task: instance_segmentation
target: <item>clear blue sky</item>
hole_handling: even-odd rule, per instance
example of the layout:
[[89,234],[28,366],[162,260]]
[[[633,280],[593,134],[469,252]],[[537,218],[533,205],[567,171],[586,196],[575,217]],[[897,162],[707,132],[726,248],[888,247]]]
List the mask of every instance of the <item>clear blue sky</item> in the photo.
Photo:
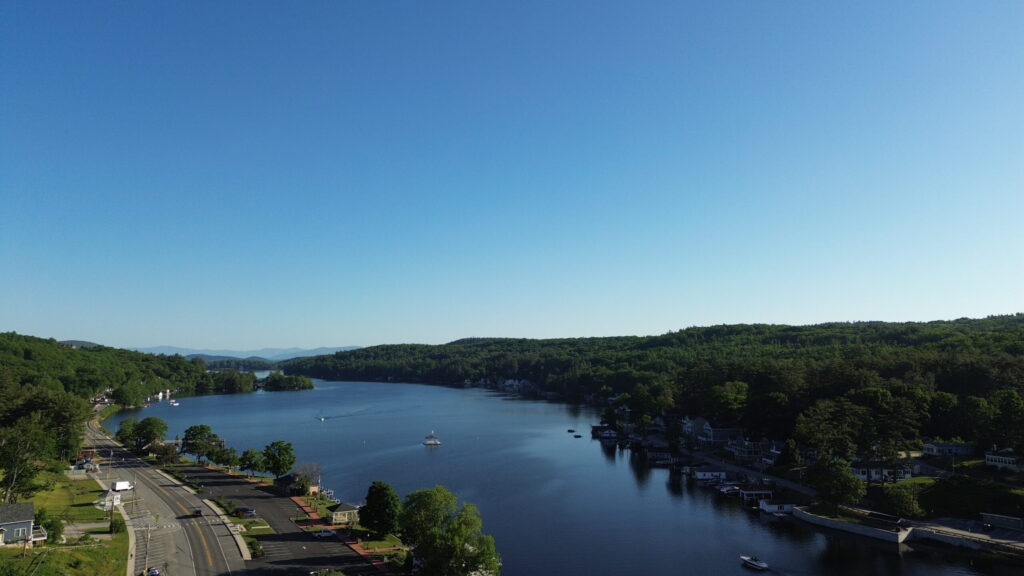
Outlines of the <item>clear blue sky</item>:
[[699,324],[933,320],[1024,312],[1024,2],[705,2],[536,1],[368,2],[2,2],[0,13],[0,330],[123,347],[169,345],[199,348],[314,347],[409,342],[440,343],[467,336],[556,337],[658,334]]

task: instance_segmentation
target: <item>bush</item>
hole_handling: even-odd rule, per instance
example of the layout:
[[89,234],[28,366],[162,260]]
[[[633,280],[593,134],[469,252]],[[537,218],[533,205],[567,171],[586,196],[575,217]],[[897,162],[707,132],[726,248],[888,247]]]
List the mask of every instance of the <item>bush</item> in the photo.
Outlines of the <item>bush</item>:
[[921,491],[922,484],[886,484],[882,490],[890,510],[897,516],[907,518],[920,518],[924,516],[924,512],[919,503],[918,497]]
[[127,528],[125,521],[120,515],[114,515],[111,520],[110,525],[110,534],[117,534],[125,532]]
[[34,523],[46,529],[47,535],[47,543],[52,544],[60,543],[63,534],[64,524],[59,518],[51,517],[45,508],[41,507],[35,513]]

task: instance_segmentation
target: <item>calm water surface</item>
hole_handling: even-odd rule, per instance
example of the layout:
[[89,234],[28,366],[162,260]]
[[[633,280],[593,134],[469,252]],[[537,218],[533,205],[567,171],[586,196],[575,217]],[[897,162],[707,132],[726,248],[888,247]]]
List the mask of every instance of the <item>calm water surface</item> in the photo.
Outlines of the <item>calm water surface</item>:
[[[776,521],[746,511],[737,502],[670,475],[667,470],[637,467],[626,452],[607,448],[589,438],[589,428],[600,419],[590,408],[508,398],[482,389],[463,390],[407,384],[316,382],[316,390],[181,398],[179,408],[160,403],[145,409],[118,414],[104,423],[112,431],[125,417],[157,416],[168,422],[170,438],[194,424],[206,424],[240,452],[279,440],[292,441],[300,463],[316,462],[322,469],[324,485],[345,502],[361,504],[372,481],[388,481],[401,496],[413,490],[441,484],[480,509],[485,532],[494,536],[504,564],[503,575],[751,574],[739,564],[738,555],[752,552],[768,561],[774,574],[807,575],[961,575],[1014,573],[1013,569],[971,561],[950,552],[931,548],[902,549],[849,535],[820,532],[794,520]],[[420,443],[433,430],[444,444],[430,449]],[[585,438],[575,439],[567,429],[579,430]]]

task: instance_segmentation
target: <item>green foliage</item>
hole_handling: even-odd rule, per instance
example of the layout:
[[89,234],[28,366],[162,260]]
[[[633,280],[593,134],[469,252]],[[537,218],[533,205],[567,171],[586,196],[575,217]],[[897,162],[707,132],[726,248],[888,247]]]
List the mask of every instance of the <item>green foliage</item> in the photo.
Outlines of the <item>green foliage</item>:
[[232,470],[240,466],[241,460],[235,448],[231,447],[218,447],[213,449],[209,455],[211,461],[216,464]]
[[140,421],[130,417],[121,422],[115,436],[120,443],[130,450],[139,450],[157,441],[164,439],[168,429],[166,422],[156,417],[148,417]]
[[3,504],[10,504],[28,497],[45,487],[36,480],[48,461],[54,461],[58,456],[55,440],[49,428],[50,423],[42,412],[34,412],[17,419],[11,426],[0,429],[0,486]]
[[264,390],[271,391],[296,390],[313,389],[314,385],[311,379],[305,376],[297,375],[286,376],[279,372],[274,372],[266,377],[263,381]]
[[43,339],[9,332],[0,334],[0,373],[17,385],[55,392],[66,392],[75,397],[86,399],[105,393],[116,403],[127,406],[140,405],[159,391],[170,389],[181,395],[248,392],[252,390],[256,380],[254,375],[231,370],[220,372],[208,372],[202,359],[188,360],[179,355],[154,355],[99,346],[73,348],[62,345],[52,339]]
[[1024,495],[1002,484],[989,479],[959,474],[936,481],[930,488],[920,491],[919,500],[922,509],[930,516],[951,516],[965,518],[976,518],[979,512],[988,512],[1012,516],[1024,516]]
[[365,505],[361,508],[359,513],[360,523],[370,531],[372,536],[379,539],[391,534],[396,534],[399,529],[399,521],[402,511],[402,504],[398,495],[388,483],[381,481],[374,481],[368,489]]
[[[442,345],[394,345],[373,347],[278,363],[286,372],[331,380],[424,382],[433,384],[498,386],[507,379],[530,380],[538,395],[630,408],[629,413],[607,410],[603,418],[610,424],[641,423],[645,417],[672,411],[734,421],[753,438],[788,439],[798,435],[823,452],[846,458],[867,457],[886,459],[916,443],[921,435],[966,438],[985,448],[993,443],[1024,448],[1024,404],[1018,402],[1024,390],[1024,314],[924,323],[834,323],[809,326],[739,325],[691,328],[658,336],[535,340],[492,338],[465,339]],[[821,429],[820,424],[834,417],[840,429],[834,432]]]
[[480,532],[482,525],[477,508],[468,503],[458,508],[456,496],[441,485],[430,489],[418,490],[407,495],[400,521],[403,540],[413,546],[409,561],[418,564],[421,574],[428,576],[467,576],[471,574],[500,574],[500,558],[495,549],[493,537]]
[[848,462],[840,459],[820,459],[808,471],[808,478],[815,487],[822,501],[831,505],[836,508],[841,505],[857,503],[866,493],[865,483],[853,475]]
[[265,466],[262,452],[255,449],[245,449],[241,455],[239,463],[239,467],[243,470],[247,470],[251,473],[260,472],[265,470]]
[[150,451],[154,456],[159,464],[169,464],[177,461],[179,457],[178,447],[172,443],[164,443],[151,446]]
[[119,514],[115,514],[110,521],[110,525],[109,529],[112,534],[116,534],[126,532],[127,528],[126,524],[123,518]]
[[203,458],[208,456],[212,451],[222,446],[223,442],[212,430],[210,426],[206,425],[193,425],[185,430],[182,440],[182,452],[195,455],[198,462],[202,462]]
[[926,485],[919,483],[905,483],[901,482],[885,484],[882,488],[887,507],[894,515],[905,518],[921,518],[925,515],[919,501],[919,497]]
[[296,457],[294,453],[292,443],[283,441],[275,441],[265,447],[263,453],[263,469],[277,477],[283,476],[289,472],[296,462]]
[[136,441],[136,427],[138,423],[137,419],[133,417],[128,417],[121,421],[117,431],[115,434],[115,439],[124,446],[130,449],[134,448]]
[[41,526],[46,530],[47,536],[46,542],[50,544],[56,544],[60,543],[64,528],[63,522],[58,518],[50,515],[46,508],[40,507],[35,510],[34,520],[35,524]]

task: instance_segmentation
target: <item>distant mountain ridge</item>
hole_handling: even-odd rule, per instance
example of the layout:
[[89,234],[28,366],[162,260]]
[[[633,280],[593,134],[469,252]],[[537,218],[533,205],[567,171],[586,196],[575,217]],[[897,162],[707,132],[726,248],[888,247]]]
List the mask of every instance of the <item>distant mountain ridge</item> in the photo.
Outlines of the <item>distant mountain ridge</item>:
[[170,346],[158,346],[143,348],[131,348],[135,351],[152,354],[180,355],[186,357],[194,356],[227,358],[248,359],[262,359],[273,362],[303,357],[334,354],[335,352],[359,349],[359,346],[330,347],[322,347],[313,349],[293,348],[265,348],[257,350],[240,351],[236,350],[225,350],[193,349]]

